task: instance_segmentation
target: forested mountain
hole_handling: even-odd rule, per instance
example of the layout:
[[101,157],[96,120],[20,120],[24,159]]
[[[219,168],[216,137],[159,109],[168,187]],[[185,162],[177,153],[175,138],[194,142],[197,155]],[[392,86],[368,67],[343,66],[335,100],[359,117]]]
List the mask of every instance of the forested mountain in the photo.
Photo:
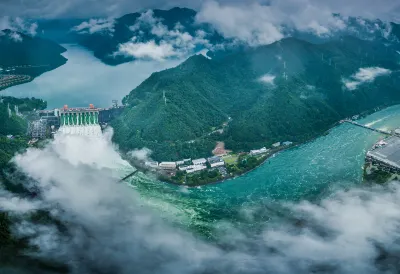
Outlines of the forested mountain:
[[[15,112],[15,106],[17,106],[20,112],[31,111],[35,109],[42,109],[46,108],[47,103],[43,100],[32,98],[16,98],[6,96],[8,97],[0,97],[0,179],[1,177],[1,172],[4,167],[11,159],[18,150],[23,149],[27,146],[26,134],[27,132],[27,121]],[[13,136],[9,138],[11,134]]]
[[[314,44],[294,38],[288,38],[267,46],[244,50],[216,59],[210,60],[201,55],[194,56],[175,68],[155,73],[129,94],[123,101],[129,106],[121,117],[114,123],[115,133],[115,141],[125,150],[140,147],[148,147],[154,151],[154,158],[160,160],[176,159],[184,157],[207,156],[216,140],[225,141],[228,148],[236,150],[256,148],[279,141],[290,141],[301,142],[319,134],[341,119],[384,104],[392,104],[400,101],[399,62],[396,45],[385,45],[379,42],[362,40],[348,36],[322,44]],[[223,134],[208,134],[228,120],[232,117]]]
[[[161,10],[157,9],[127,14],[119,18],[55,19],[38,21],[39,26],[38,30],[39,36],[54,40],[59,43],[77,43],[92,51],[94,55],[105,63],[111,65],[116,65],[137,59],[156,58],[162,59],[189,56],[202,50],[209,51],[210,56],[226,55],[226,51],[238,50],[248,46],[246,42],[232,37],[226,37],[221,33],[213,25],[196,21],[197,11],[185,8],[173,8],[169,10]],[[346,26],[330,30],[328,34],[317,34],[311,31],[298,30],[291,26],[282,25],[278,28],[284,37],[294,37],[314,43],[323,43],[345,35],[351,35],[364,40],[379,39],[385,42],[392,41],[396,36],[398,25],[388,23],[378,20],[371,20],[353,17],[341,17],[337,13],[336,17]],[[157,51],[161,56],[150,56]]]
[[[171,39],[181,44],[175,46],[184,51],[190,50],[190,52],[203,49],[207,43],[216,44],[221,42],[225,39],[220,35],[208,24],[199,24],[195,23],[196,11],[185,8],[173,8],[169,10],[163,10],[155,9],[142,12],[130,13],[115,19],[100,19],[96,18],[84,20],[80,19],[48,20],[39,22],[39,32],[41,36],[60,42],[78,43],[93,52],[95,56],[107,64],[112,65],[116,65],[130,61],[135,60],[137,56],[121,53],[120,48],[125,46],[132,42],[136,44],[152,42],[156,44],[167,42],[166,40]],[[184,45],[181,43],[186,43],[185,39],[190,39],[190,45]]]
[[66,63],[67,59],[60,54],[66,51],[64,48],[52,41],[36,37],[31,37],[16,31],[5,29],[7,30],[0,30],[0,89],[33,80],[36,77],[45,72],[56,68]]

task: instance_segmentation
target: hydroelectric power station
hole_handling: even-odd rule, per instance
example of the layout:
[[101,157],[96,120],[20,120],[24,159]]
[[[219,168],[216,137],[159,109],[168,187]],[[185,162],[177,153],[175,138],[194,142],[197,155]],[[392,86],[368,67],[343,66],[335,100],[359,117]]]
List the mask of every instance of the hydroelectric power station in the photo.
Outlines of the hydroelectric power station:
[[[38,119],[30,123],[29,134],[33,138],[42,139],[48,137],[53,133],[53,134],[57,131],[67,134],[90,136],[101,136],[102,132],[102,127],[106,126],[110,121],[120,115],[124,109],[124,106],[119,106],[113,101],[113,106],[109,108],[96,108],[92,103],[88,107],[70,108],[66,105],[62,108],[58,108],[51,110],[43,110],[38,112]],[[48,130],[43,130],[43,124],[46,128]],[[35,125],[42,125],[41,128]]]

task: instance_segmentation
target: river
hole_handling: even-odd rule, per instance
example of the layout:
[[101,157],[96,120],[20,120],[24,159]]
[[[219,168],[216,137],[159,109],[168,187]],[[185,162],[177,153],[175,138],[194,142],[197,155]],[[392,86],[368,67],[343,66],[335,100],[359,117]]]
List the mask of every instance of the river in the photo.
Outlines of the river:
[[[39,233],[34,243],[39,245],[44,255],[62,258],[64,262],[72,262],[76,269],[87,270],[88,265],[105,272],[126,273],[144,272],[153,273],[327,273],[366,273],[377,273],[393,266],[393,270],[384,273],[397,273],[400,213],[400,186],[397,182],[381,188],[362,185],[364,154],[383,135],[346,123],[333,128],[329,133],[310,142],[280,153],[255,170],[242,176],[219,184],[190,188],[163,183],[148,175],[139,173],[125,183],[135,190],[126,191],[126,187],[115,182],[133,171],[132,167],[120,157],[111,142],[111,131],[107,131],[102,138],[90,139],[74,135],[65,135],[48,144],[47,148],[40,150],[30,150],[16,158],[16,164],[37,181],[42,192],[41,201],[12,199],[10,205],[20,210],[24,208],[61,208],[51,212],[70,226],[72,240],[67,241],[50,226],[27,226],[26,220],[20,221],[18,233]],[[32,83],[8,89],[4,92],[19,97],[17,90],[21,89],[21,96],[37,85],[41,86],[35,96],[48,100],[50,107],[65,104],[80,106],[89,102],[105,106],[112,99],[127,94],[122,85],[116,93],[110,93],[110,79],[99,79],[102,65],[97,62],[91,70],[79,62],[78,55],[73,54],[74,50],[90,59],[90,54],[73,47],[65,54],[72,54],[67,65],[39,77]],[[357,122],[388,131],[400,126],[400,104],[375,113]],[[118,76],[126,69],[133,68],[137,65],[128,63],[127,67],[106,68],[106,74]],[[86,70],[96,78],[79,78]],[[75,78],[68,83],[66,74]],[[130,81],[123,79],[127,89]],[[385,262],[394,258],[395,262]],[[124,75],[129,78],[129,71]],[[50,79],[53,74],[57,79]]]
[[34,97],[43,99],[47,101],[49,109],[55,108],[59,108],[66,104],[72,107],[83,107],[92,104],[99,107],[109,107],[114,99],[119,101],[154,72],[169,68],[179,64],[182,60],[148,61],[138,61],[126,63],[118,66],[109,66],[104,64],[94,57],[93,54],[79,46],[73,45],[62,45],[68,50],[62,55],[69,60],[66,64],[54,70],[47,72],[28,83],[11,87],[4,90],[0,91],[0,95],[4,95],[18,97]]
[[[143,202],[160,210],[169,218],[173,215],[180,218],[183,224],[191,226],[196,229],[206,230],[211,223],[215,228],[215,224],[222,221],[237,222],[245,222],[240,218],[246,210],[263,206],[267,206],[275,202],[298,202],[302,200],[307,200],[315,202],[341,190],[356,187],[362,184],[364,157],[367,150],[383,135],[346,123],[333,128],[328,135],[320,137],[308,143],[280,153],[255,170],[243,176],[219,184],[190,188],[175,186],[144,178],[131,179],[130,184],[142,194]],[[358,122],[367,124],[373,127],[386,130],[400,127],[400,106],[394,106],[372,114]],[[263,220],[264,216],[260,216],[260,222],[268,221],[269,217]]]

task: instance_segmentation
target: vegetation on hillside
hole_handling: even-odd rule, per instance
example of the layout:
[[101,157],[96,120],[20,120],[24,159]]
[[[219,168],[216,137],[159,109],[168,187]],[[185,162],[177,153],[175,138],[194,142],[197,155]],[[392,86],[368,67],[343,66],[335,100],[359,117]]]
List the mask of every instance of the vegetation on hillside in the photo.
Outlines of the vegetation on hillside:
[[[153,74],[123,100],[128,105],[127,109],[113,124],[115,131],[114,139],[124,151],[140,147],[147,147],[153,150],[153,157],[158,160],[176,160],[181,158],[208,156],[216,140],[225,141],[227,148],[235,151],[246,150],[270,145],[278,141],[286,141],[301,142],[322,133],[338,120],[378,106],[392,104],[400,101],[397,55],[396,50],[397,44],[386,46],[379,42],[365,41],[352,37],[344,37],[340,39],[322,44],[314,44],[293,38],[288,38],[270,45],[238,52],[212,60],[199,55],[192,57],[177,67]],[[378,77],[373,81],[362,83],[354,90],[347,89],[344,84],[347,79],[351,79],[360,69],[367,67],[381,67],[393,72],[389,75]],[[214,128],[220,128],[223,123],[229,121],[229,125],[222,134],[210,134]]]
[[[66,63],[67,59],[62,56],[61,53],[65,52],[65,48],[49,40],[36,37],[31,37],[15,31],[7,30],[0,30],[0,89],[9,87],[10,86],[30,81],[41,74],[56,68]],[[6,77],[1,76],[21,76],[21,79],[11,83]]]

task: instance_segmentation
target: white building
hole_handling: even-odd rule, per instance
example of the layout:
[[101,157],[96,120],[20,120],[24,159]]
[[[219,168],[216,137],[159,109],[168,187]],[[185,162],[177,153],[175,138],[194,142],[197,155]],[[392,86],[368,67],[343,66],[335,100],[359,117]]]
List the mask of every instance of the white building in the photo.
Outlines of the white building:
[[153,168],[158,168],[159,165],[158,162],[154,161],[147,161],[145,162],[145,166],[147,166]]
[[176,163],[174,162],[162,162],[158,165],[161,169],[168,170],[175,170],[176,168]]
[[191,165],[193,166],[188,166],[186,170],[187,173],[191,173],[207,169],[208,168],[204,165]]
[[276,148],[282,145],[280,144],[282,143],[278,142],[273,144],[272,143],[272,147]]
[[192,160],[193,165],[202,165],[206,164],[207,160],[205,158],[202,158],[198,159]]
[[254,156],[257,155],[263,154],[268,152],[270,150],[265,147],[262,148],[257,150],[252,150],[250,151],[250,155]]
[[178,166],[186,164],[185,163],[185,161],[183,160],[179,161],[176,161],[176,165]]
[[225,164],[225,163],[222,159],[221,157],[215,156],[213,157],[211,157],[207,159],[211,167],[215,167],[224,166]]
[[286,141],[282,143],[284,146],[289,146],[293,144],[293,142],[287,141]]

